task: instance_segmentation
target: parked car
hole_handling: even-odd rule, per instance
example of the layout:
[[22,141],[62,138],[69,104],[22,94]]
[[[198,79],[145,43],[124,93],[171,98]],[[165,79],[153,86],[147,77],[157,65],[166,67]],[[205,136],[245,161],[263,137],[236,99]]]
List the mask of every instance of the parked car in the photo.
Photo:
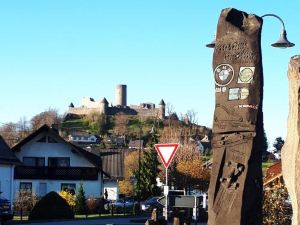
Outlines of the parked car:
[[13,217],[13,213],[12,213],[10,204],[9,200],[8,200],[4,198],[0,197],[0,219],[1,225],[5,223],[7,221],[12,219]]
[[128,197],[126,198],[117,200],[117,201],[111,203],[112,206],[115,213],[124,213],[124,210],[127,213],[132,213],[134,209],[134,205],[137,204],[137,203],[134,198],[130,197]]
[[143,203],[142,203],[141,207],[142,211],[148,212],[152,212],[154,208],[157,208],[157,210],[162,212],[163,206],[158,202],[159,201],[157,200],[161,198],[161,196],[153,196],[155,197],[150,197]]

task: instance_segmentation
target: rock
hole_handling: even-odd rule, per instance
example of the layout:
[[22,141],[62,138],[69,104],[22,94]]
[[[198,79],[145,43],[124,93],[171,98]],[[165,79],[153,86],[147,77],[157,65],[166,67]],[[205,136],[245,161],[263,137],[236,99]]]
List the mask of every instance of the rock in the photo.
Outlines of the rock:
[[299,214],[300,192],[300,147],[299,143],[300,125],[299,127],[300,119],[300,111],[299,109],[300,97],[299,93],[300,89],[300,56],[293,56],[290,61],[288,69],[289,91],[289,112],[287,124],[287,136],[286,141],[283,147],[281,152],[282,162],[282,170],[283,176],[287,189],[289,193],[293,209],[292,225],[298,225],[300,222]]

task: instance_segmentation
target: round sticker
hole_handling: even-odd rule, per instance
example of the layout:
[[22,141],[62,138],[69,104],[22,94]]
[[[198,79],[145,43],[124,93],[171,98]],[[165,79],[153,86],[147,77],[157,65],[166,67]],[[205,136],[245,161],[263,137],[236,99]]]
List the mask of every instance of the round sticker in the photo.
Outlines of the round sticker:
[[232,66],[228,64],[220,64],[215,68],[214,73],[215,81],[216,85],[221,86],[225,86],[227,85],[233,80],[234,76],[234,70]]
[[239,78],[242,84],[243,83],[250,83],[250,82],[253,78],[253,74],[254,74],[253,70],[250,68],[246,67],[242,69],[241,70],[239,74]]

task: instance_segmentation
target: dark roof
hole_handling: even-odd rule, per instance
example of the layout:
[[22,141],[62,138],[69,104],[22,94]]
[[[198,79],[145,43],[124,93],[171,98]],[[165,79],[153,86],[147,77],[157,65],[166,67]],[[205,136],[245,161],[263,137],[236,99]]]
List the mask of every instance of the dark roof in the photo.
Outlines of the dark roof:
[[21,162],[18,159],[11,150],[7,144],[1,136],[0,137],[0,164],[18,164]]
[[[72,150],[83,156],[85,158],[96,167],[100,169],[101,169],[101,159],[100,157],[85,150],[71,143],[64,140],[56,131],[52,129],[47,125],[44,125],[32,133],[22,140],[11,149],[14,151],[20,151],[22,146],[24,145],[41,133],[44,132],[48,132],[58,139],[71,146]],[[103,171],[102,171],[102,172],[106,173]]]
[[159,104],[160,105],[165,105],[165,103],[163,99],[162,98]]
[[108,102],[106,98],[105,97],[101,100],[101,104],[102,103],[108,104]]
[[128,145],[129,148],[135,148],[136,149],[143,148],[143,143],[144,145],[143,140],[131,140]]
[[107,172],[110,176],[108,177],[113,180],[115,179],[119,179],[120,180],[124,178],[124,162],[125,156],[131,152],[133,152],[133,150],[125,149],[102,149],[94,147],[91,152],[97,155],[101,155],[103,170]]
[[205,150],[207,149],[211,149],[212,148],[211,143],[212,142],[201,142],[203,141],[199,142],[202,144]]
[[71,102],[69,106],[69,107],[74,108],[74,104]]

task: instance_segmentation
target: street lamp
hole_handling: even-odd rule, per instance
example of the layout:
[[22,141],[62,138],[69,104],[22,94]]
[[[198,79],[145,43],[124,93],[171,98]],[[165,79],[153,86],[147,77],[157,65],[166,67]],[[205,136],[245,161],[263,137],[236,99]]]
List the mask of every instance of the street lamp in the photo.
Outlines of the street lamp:
[[208,221],[209,225],[225,224],[223,225],[261,224],[262,212],[261,202],[262,194],[261,151],[264,143],[263,114],[263,73],[261,47],[261,31],[264,17],[276,17],[282,24],[282,31],[279,40],[271,46],[282,48],[292,47],[295,45],[287,40],[285,27],[281,18],[273,14],[265,14],[261,18],[232,8],[223,9],[218,22],[217,37],[217,42],[214,41],[206,46],[212,48],[216,47],[213,56],[213,77],[215,81],[215,108],[213,124],[213,149],[214,153],[212,171],[210,179]]
[[[295,46],[295,44],[288,41],[287,36],[287,35],[284,23],[282,19],[278,16],[274,14],[266,14],[262,16],[261,17],[261,18],[268,17],[274,17],[278,19],[281,22],[282,26],[282,32],[280,33],[280,37],[278,41],[272,44],[271,45],[271,46],[279,48],[286,48]],[[210,48],[214,48],[215,47],[216,39],[216,35],[214,35],[214,38],[212,42],[206,45],[206,47]]]

